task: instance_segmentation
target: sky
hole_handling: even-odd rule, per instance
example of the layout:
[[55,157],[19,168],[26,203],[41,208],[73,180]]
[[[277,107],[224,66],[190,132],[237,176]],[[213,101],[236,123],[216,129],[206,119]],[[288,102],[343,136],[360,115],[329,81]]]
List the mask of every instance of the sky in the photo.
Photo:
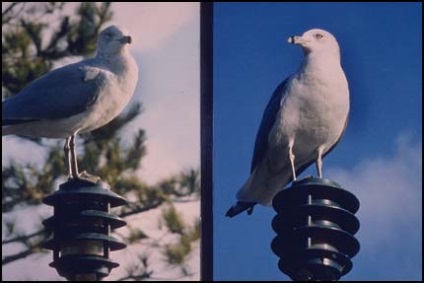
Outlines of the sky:
[[[301,47],[286,43],[289,36],[299,35],[312,28],[321,28],[329,31],[336,37],[341,48],[342,66],[348,79],[350,91],[350,113],[347,129],[341,142],[323,161],[323,175],[355,194],[359,198],[361,206],[357,214],[361,224],[357,237],[362,248],[353,259],[353,270],[341,280],[422,280],[422,63],[422,3],[215,3],[213,28],[214,124],[213,150],[214,276],[214,280],[290,280],[277,267],[278,259],[271,251],[270,244],[275,235],[270,225],[275,213],[271,207],[256,206],[252,215],[243,214],[230,219],[223,215],[235,201],[235,194],[248,177],[256,134],[264,110],[273,92],[279,83],[298,69],[304,56]],[[315,165],[300,176],[316,175]]]
[[[142,127],[146,132],[147,156],[143,158],[139,175],[143,181],[151,184],[189,168],[199,168],[200,164],[200,18],[198,3],[124,3],[112,3],[113,19],[104,26],[115,24],[125,27],[130,31],[133,41],[129,48],[139,67],[139,80],[132,102],[139,101],[143,104],[143,113],[124,128],[121,134],[124,142],[129,139]],[[2,268],[2,280],[62,280],[54,269],[47,265],[53,260],[51,253],[31,256],[27,260],[7,265]],[[32,143],[12,136],[2,137],[2,164],[7,163],[12,158],[21,162],[39,163],[43,158],[46,152]],[[2,220],[12,217],[20,219],[18,228],[29,232],[44,219],[50,216],[52,212],[46,205],[35,208],[22,208],[15,214],[3,215]],[[106,280],[121,278],[130,261],[137,262],[138,252],[142,251],[143,247],[132,246],[124,250],[111,253],[112,260],[123,263],[120,267],[116,268]],[[131,219],[129,223],[154,236],[164,232],[159,229],[158,216],[161,212],[161,208]],[[150,260],[157,261],[153,267],[163,279],[180,277],[177,271],[168,265],[160,263],[161,255],[158,251],[145,251],[151,253],[157,252]],[[183,214],[187,223],[192,223],[193,218],[199,217],[200,211],[199,201],[176,205],[176,210]],[[195,275],[184,278],[194,280],[199,279],[199,247],[195,248],[188,261],[189,269]],[[19,250],[19,246],[9,246],[9,252]],[[170,243],[176,239],[160,238]],[[125,227],[118,231],[125,234]],[[3,255],[8,254],[6,248]],[[77,144],[77,150],[82,150]],[[65,64],[71,63],[68,59]]]

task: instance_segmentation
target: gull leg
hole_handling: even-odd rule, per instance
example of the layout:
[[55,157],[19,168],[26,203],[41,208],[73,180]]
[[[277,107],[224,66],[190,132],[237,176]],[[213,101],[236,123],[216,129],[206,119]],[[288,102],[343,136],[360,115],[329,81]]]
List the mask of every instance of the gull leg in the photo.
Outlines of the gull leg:
[[293,150],[294,140],[291,140],[289,143],[288,148],[289,146],[289,157],[291,164],[292,171],[293,177],[293,181],[296,181],[297,179],[296,174],[294,161],[295,159],[295,155],[293,154]]
[[79,177],[77,159],[75,145],[75,134],[69,138],[70,155],[71,159],[70,157],[71,178],[77,178]]
[[70,152],[70,141],[71,137],[67,137],[65,142],[64,149],[64,150],[66,161],[67,166],[68,170],[68,178],[71,179],[72,177],[71,161]]
[[85,171],[81,173],[79,173],[76,152],[75,134],[66,139],[65,145],[64,148],[66,159],[66,160],[68,167],[68,175],[69,179],[73,179],[82,180],[88,181],[94,183],[101,181],[100,177],[91,175]]
[[320,178],[322,178],[322,163],[323,165],[322,161],[323,147],[320,147],[318,150],[318,154],[316,164],[318,176]]

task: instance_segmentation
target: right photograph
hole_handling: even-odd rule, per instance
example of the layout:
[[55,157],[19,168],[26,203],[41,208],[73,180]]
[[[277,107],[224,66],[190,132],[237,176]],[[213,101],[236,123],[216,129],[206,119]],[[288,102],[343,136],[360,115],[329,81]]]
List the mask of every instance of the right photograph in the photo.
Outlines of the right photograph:
[[390,280],[422,280],[422,3],[226,3],[213,3],[213,206],[213,280],[265,281]]

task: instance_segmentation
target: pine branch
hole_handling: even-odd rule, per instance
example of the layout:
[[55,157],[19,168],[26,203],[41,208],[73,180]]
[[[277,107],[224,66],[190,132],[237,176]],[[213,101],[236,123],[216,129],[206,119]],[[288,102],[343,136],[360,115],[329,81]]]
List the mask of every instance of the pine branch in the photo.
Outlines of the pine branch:
[[2,260],[2,266],[6,265],[10,263],[27,257],[28,256],[32,255],[35,252],[31,249],[28,249],[24,251],[10,256],[5,256]]
[[185,278],[189,276],[193,276],[195,274],[193,273],[182,274],[182,275],[170,278],[158,277],[151,276],[151,274],[154,272],[146,272],[138,275],[129,275],[122,278],[115,280],[118,281],[127,281],[131,279],[135,281],[140,281],[148,279],[151,280],[160,281],[164,282],[180,280]]
[[26,258],[26,257],[39,252],[43,249],[42,245],[45,241],[50,233],[50,231],[44,228],[33,233],[26,235],[22,235],[2,241],[2,246],[15,243],[20,243],[24,245],[26,249],[17,253],[11,255],[5,256],[2,260],[2,265],[4,265]]
[[150,272],[145,271],[137,275],[133,274],[130,274],[126,276],[116,280],[117,281],[126,281],[131,279],[135,281],[140,281],[148,279],[152,279],[151,275],[153,274],[153,271],[148,271]]
[[50,233],[45,228],[35,232],[28,235],[23,235],[15,237],[10,239],[4,240],[2,241],[2,245],[4,245],[17,242],[27,242],[32,239],[30,238],[41,236],[45,236]]
[[[24,10],[26,2],[12,2],[9,6],[5,8],[5,9],[2,13],[2,25],[5,24],[9,23],[13,18],[15,18]],[[13,10],[17,5],[21,5],[21,8],[17,12],[13,14]]]
[[157,208],[165,202],[164,200],[160,200],[160,201],[155,202],[148,205],[143,205],[136,202],[133,202],[127,205],[126,207],[130,209],[129,210],[125,209],[123,209],[125,210],[117,215],[122,218],[141,213]]

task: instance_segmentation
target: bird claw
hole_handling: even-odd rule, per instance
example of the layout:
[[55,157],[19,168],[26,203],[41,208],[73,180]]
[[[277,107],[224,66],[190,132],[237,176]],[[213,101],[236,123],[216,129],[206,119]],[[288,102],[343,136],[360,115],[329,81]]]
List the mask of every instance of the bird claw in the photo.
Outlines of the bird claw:
[[79,176],[73,177],[68,178],[70,179],[79,180],[81,181],[85,181],[96,184],[101,182],[101,178],[98,176],[92,175],[88,173],[85,171],[82,172],[77,175]]

